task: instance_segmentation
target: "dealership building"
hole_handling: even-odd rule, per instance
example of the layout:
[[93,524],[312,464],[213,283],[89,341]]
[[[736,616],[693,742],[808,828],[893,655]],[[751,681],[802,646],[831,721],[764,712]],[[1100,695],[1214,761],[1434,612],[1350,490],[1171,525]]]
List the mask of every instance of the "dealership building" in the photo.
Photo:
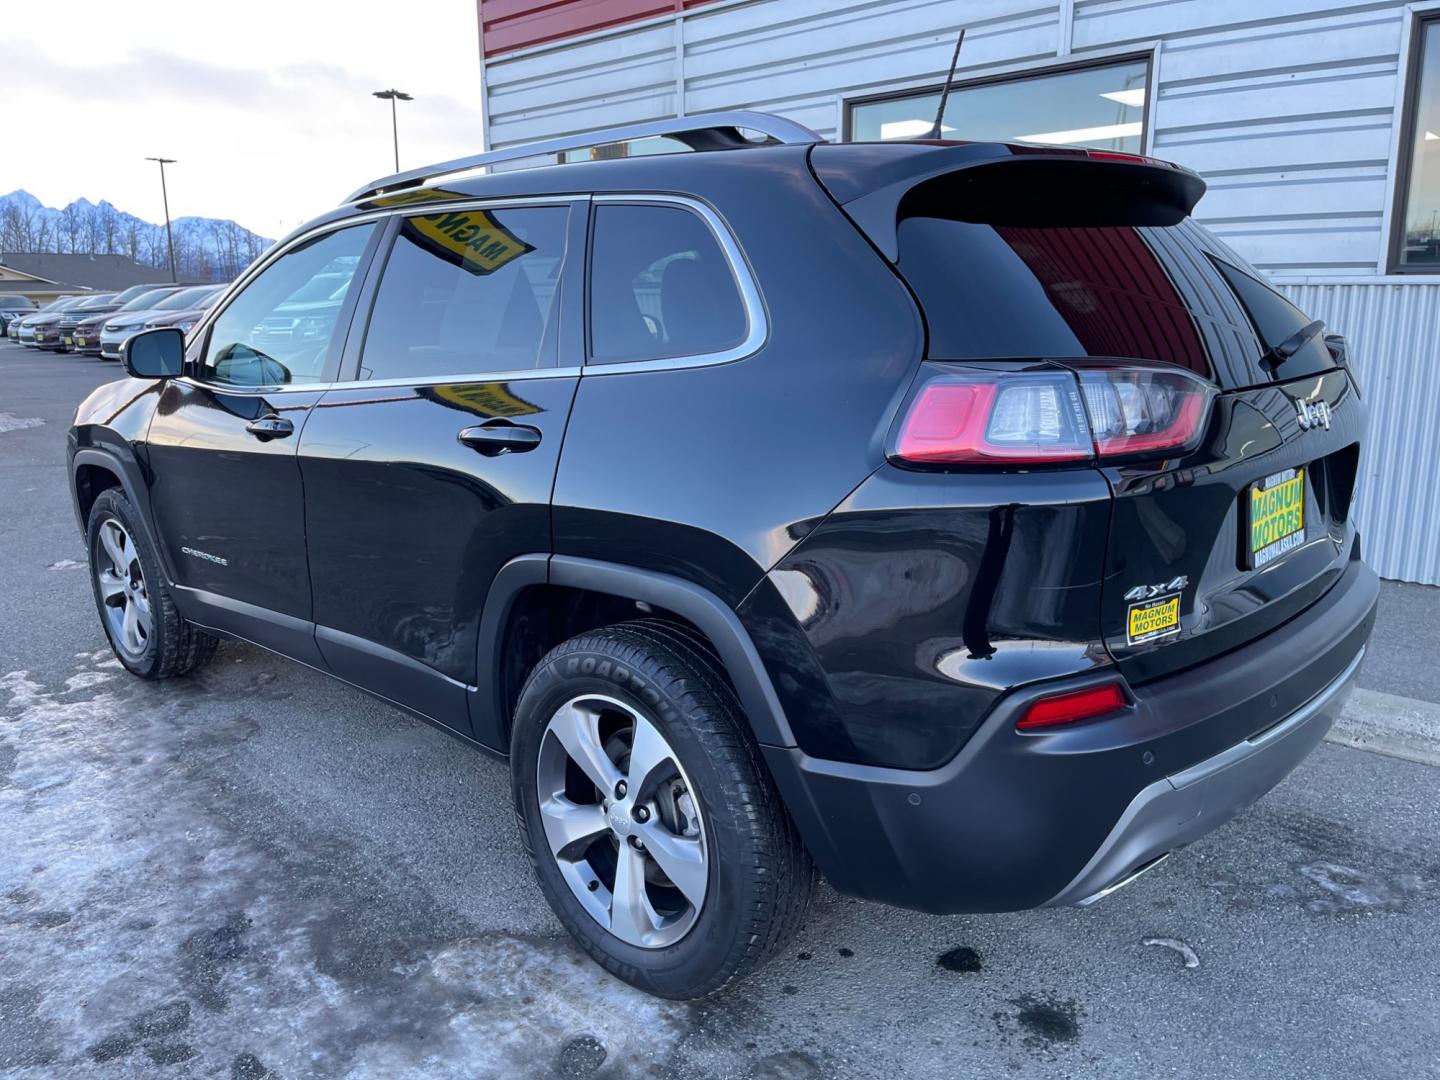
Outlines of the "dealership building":
[[1365,0],[636,0],[479,0],[486,142],[493,148],[600,128],[720,110],[758,109],[789,117],[831,140],[916,138],[930,129],[959,28],[967,30],[944,118],[944,137],[1089,147],[1154,155],[1196,169],[1210,185],[1194,215],[1262,271],[1301,308],[1347,338],[1373,422],[1356,507],[1368,561],[1389,578],[1440,585],[1440,27],[1440,0],[1412,3]]

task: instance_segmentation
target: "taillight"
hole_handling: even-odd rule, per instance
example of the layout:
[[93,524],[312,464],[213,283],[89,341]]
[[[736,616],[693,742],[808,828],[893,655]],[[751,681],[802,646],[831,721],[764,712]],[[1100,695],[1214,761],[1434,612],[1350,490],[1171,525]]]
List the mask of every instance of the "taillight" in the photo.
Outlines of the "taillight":
[[945,376],[924,385],[912,404],[900,432],[896,453],[903,459],[919,463],[1019,464],[1085,460],[1093,454],[1088,427],[1070,373],[1057,372],[1003,374],[980,372]]
[[987,465],[1014,466],[1180,454],[1195,448],[1203,434],[1215,388],[1187,371],[1163,366],[1087,363],[1072,370],[1059,366],[1018,370],[942,368],[919,388],[900,425],[894,456],[918,464]]
[[1016,724],[1017,730],[1028,731],[1047,729],[1106,716],[1128,708],[1129,702],[1119,683],[1111,682],[1088,688],[1043,697],[1032,703]]

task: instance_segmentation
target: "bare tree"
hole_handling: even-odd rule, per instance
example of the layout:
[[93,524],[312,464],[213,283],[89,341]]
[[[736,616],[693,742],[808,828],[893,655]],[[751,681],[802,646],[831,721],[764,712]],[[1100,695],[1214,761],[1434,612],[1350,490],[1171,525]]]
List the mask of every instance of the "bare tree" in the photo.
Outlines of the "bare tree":
[[118,216],[113,206],[108,203],[102,203],[97,209],[99,219],[98,223],[99,241],[104,254],[116,254],[119,237],[119,225]]
[[26,224],[19,208],[15,203],[6,203],[0,217],[0,250],[19,253],[28,251],[29,238],[27,234]]
[[83,229],[83,216],[78,206],[72,202],[61,211],[59,234],[58,239],[60,243],[58,250],[62,253],[74,253],[78,252]]

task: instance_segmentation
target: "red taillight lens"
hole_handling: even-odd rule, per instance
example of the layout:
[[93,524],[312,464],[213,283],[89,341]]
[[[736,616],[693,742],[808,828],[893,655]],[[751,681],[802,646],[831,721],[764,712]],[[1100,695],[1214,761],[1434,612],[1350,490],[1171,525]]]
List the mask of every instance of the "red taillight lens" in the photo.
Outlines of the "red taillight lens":
[[1032,704],[1017,723],[1017,729],[1023,731],[1046,729],[1101,717],[1126,709],[1129,703],[1119,683],[1106,683],[1098,686],[1041,698]]
[[1088,426],[1069,372],[1005,373],[984,372],[945,376],[922,387],[906,415],[895,449],[900,458],[919,463],[980,464],[1039,464],[1049,462],[1087,460],[1093,453]]
[[1155,366],[1090,364],[1073,371],[1062,368],[1017,371],[944,369],[920,388],[901,423],[894,456],[917,464],[998,465],[1034,465],[1184,452],[1194,447],[1203,433],[1215,388],[1184,370]]

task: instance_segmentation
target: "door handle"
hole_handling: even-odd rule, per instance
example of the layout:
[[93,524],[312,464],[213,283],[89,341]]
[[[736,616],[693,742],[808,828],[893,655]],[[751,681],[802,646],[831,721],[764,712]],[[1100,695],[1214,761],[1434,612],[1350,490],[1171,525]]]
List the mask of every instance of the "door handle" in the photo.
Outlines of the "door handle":
[[493,420],[485,424],[462,429],[458,434],[459,441],[487,456],[526,452],[539,445],[542,435],[539,429],[525,425],[517,425],[505,420]]
[[277,416],[266,416],[250,421],[246,426],[247,431],[262,441],[266,441],[276,438],[284,438],[294,433],[293,423],[288,419]]

